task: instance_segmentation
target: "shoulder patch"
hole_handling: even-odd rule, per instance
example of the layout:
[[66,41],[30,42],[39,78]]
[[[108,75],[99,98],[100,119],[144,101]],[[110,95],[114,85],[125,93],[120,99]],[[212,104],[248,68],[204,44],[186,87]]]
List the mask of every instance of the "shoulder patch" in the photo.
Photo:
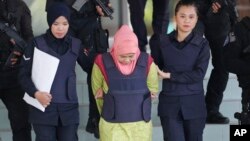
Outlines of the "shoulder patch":
[[26,61],[30,60],[32,58],[28,57],[25,57],[27,56],[23,55],[23,59]]
[[229,35],[229,41],[230,43],[235,41],[236,40],[236,36],[235,36],[234,32],[230,32]]

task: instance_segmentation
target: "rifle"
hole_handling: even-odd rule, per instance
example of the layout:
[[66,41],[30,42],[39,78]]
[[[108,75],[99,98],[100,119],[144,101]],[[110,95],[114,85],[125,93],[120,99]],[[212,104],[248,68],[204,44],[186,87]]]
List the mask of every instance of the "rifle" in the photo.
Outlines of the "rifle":
[[1,21],[0,22],[0,31],[4,33],[8,36],[15,41],[15,43],[14,47],[5,64],[5,67],[11,67],[12,65],[11,60],[12,58],[16,58],[18,57],[14,52],[16,51],[22,53],[23,53],[27,44],[26,43],[14,29],[12,29],[12,28]]
[[109,17],[112,21],[113,18],[112,13],[113,13],[113,9],[109,7],[100,0],[95,0],[100,7],[101,7],[103,11],[105,16]]

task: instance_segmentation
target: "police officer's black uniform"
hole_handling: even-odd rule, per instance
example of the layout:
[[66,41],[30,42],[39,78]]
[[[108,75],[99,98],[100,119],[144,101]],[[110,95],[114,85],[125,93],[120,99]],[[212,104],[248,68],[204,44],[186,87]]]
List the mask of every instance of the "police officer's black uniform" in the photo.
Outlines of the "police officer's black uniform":
[[[234,10],[235,0],[216,0],[218,1],[210,0],[196,0],[198,5],[199,9],[200,16],[199,21],[195,30],[201,34],[205,33],[205,36],[209,42],[212,58],[212,64],[214,68],[212,70],[207,87],[206,98],[206,103],[208,115],[207,116],[207,123],[229,123],[229,118],[225,117],[219,112],[219,108],[223,98],[223,93],[226,87],[228,80],[229,73],[226,70],[224,66],[222,54],[223,48],[226,38],[230,31],[233,25],[236,20],[236,14]],[[213,13],[212,6],[212,2],[217,2],[222,6],[217,13]]]
[[161,124],[163,129],[164,141],[202,141],[202,136],[205,126],[206,114],[207,116],[206,110],[203,86],[203,80],[208,66],[210,54],[209,51],[209,45],[207,40],[198,35],[194,33],[190,33],[185,39],[184,41],[180,42],[177,39],[177,32],[173,30],[170,34],[161,36],[161,44],[160,49],[159,58],[154,58],[156,61],[159,68],[171,73],[171,79],[163,79],[162,90],[159,95],[158,115],[160,116]]
[[[17,76],[19,71],[18,60],[15,65],[6,67],[5,64],[14,46],[10,41],[11,37],[7,36],[7,34],[0,30],[0,97],[3,102],[8,110],[8,116],[10,120],[11,127],[13,135],[13,141],[31,141],[31,127],[28,121],[28,109],[26,104],[23,100],[24,91],[22,90],[18,81]],[[26,4],[22,1],[16,0],[0,0],[0,21],[13,29],[17,31],[17,32],[26,42],[30,41],[33,37],[33,33],[31,25],[31,18],[30,11]]]
[[250,100],[250,17],[244,17],[240,22],[236,24],[234,31],[234,36],[230,36],[230,43],[226,46],[224,50],[225,64],[228,71],[236,74],[239,82],[239,87],[243,88],[242,89],[242,113],[238,115],[242,124],[250,124],[250,106],[249,108]]

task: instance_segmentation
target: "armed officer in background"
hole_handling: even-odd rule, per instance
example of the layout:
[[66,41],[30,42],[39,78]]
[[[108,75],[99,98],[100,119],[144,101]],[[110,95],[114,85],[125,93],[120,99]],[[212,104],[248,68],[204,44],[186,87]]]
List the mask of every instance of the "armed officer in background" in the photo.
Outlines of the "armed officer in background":
[[[168,29],[169,21],[169,1],[171,0],[152,0],[153,5],[152,22],[153,35],[150,37],[149,44],[152,56],[158,56],[156,49],[159,46],[160,38],[159,38],[161,34],[166,34]],[[146,52],[146,45],[148,44],[147,33],[146,24],[144,20],[145,10],[147,0],[127,0],[127,1],[129,5],[130,14],[130,18],[133,29],[135,33],[138,38],[140,51],[145,52]]]
[[230,43],[226,46],[224,50],[225,64],[228,71],[236,74],[238,79],[239,85],[242,89],[242,101],[241,99],[242,107],[242,112],[240,113],[236,113],[235,116],[239,121],[240,124],[250,124],[250,17],[245,17],[238,23],[237,23],[234,29],[234,34],[231,35],[229,39],[230,39]]
[[213,68],[209,80],[207,87],[206,97],[207,114],[207,118],[206,122],[209,123],[221,124],[225,124],[229,123],[229,119],[221,114],[219,110],[223,97],[223,92],[225,91],[228,80],[229,74],[226,70],[224,65],[223,58],[223,48],[226,42],[226,39],[232,28],[237,20],[237,15],[235,10],[236,0],[194,0],[197,2],[199,11],[199,21],[197,25],[195,30],[201,34],[205,33],[205,36],[209,43],[211,50],[212,62]]
[[225,64],[226,67],[228,71],[237,75],[239,86],[242,90],[242,97],[241,101],[242,105],[242,111],[240,112],[235,113],[235,118],[239,119],[239,124],[243,124],[242,125],[246,124],[250,125],[250,0],[240,0],[237,6],[237,10],[239,14],[239,17],[240,21],[234,26],[233,31],[234,34],[230,34],[229,38],[229,44],[224,47],[223,53]]
[[[16,36],[20,36],[24,41],[29,42],[33,37],[33,33],[31,25],[31,14],[29,9],[25,3],[21,0],[0,0],[0,20],[1,24],[0,35],[0,97],[6,107],[8,111],[8,118],[9,118],[13,136],[13,141],[31,141],[31,127],[28,121],[28,107],[23,100],[24,92],[21,88],[18,82],[17,78],[19,70],[19,60],[22,55],[24,46],[22,47],[14,47],[19,43],[15,40]],[[8,35],[5,29],[11,30],[18,34]]]
[[[89,56],[91,62],[87,73],[87,79],[89,98],[89,116],[86,128],[86,132],[93,133],[96,138],[99,138],[99,130],[98,126],[100,117],[92,90],[91,83],[91,72],[94,61],[95,56],[99,53],[103,53],[104,52],[99,52],[95,45],[94,44],[94,33],[97,28],[98,24],[98,16],[105,16],[100,6],[98,6],[95,0],[47,0],[46,7],[46,12],[48,8],[51,5],[55,2],[64,2],[68,5],[71,10],[70,28],[69,31],[73,36],[81,40],[85,48],[86,46],[86,52],[88,52]],[[101,0],[103,3],[109,7],[111,7],[109,0]]]

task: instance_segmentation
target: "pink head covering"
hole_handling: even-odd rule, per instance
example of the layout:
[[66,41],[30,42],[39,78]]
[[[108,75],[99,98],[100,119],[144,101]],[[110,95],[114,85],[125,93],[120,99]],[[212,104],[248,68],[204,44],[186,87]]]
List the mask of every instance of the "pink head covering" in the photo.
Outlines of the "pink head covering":
[[[138,58],[140,54],[140,51],[138,45],[138,39],[137,37],[129,27],[128,25],[123,25],[116,33],[114,37],[114,41],[113,46],[110,53],[111,53],[113,59],[117,67],[121,72],[122,74],[127,75],[131,74],[132,73],[134,69]],[[121,55],[129,54],[130,53],[135,53],[135,57],[133,61],[129,64],[121,64],[118,60],[118,56]]]

